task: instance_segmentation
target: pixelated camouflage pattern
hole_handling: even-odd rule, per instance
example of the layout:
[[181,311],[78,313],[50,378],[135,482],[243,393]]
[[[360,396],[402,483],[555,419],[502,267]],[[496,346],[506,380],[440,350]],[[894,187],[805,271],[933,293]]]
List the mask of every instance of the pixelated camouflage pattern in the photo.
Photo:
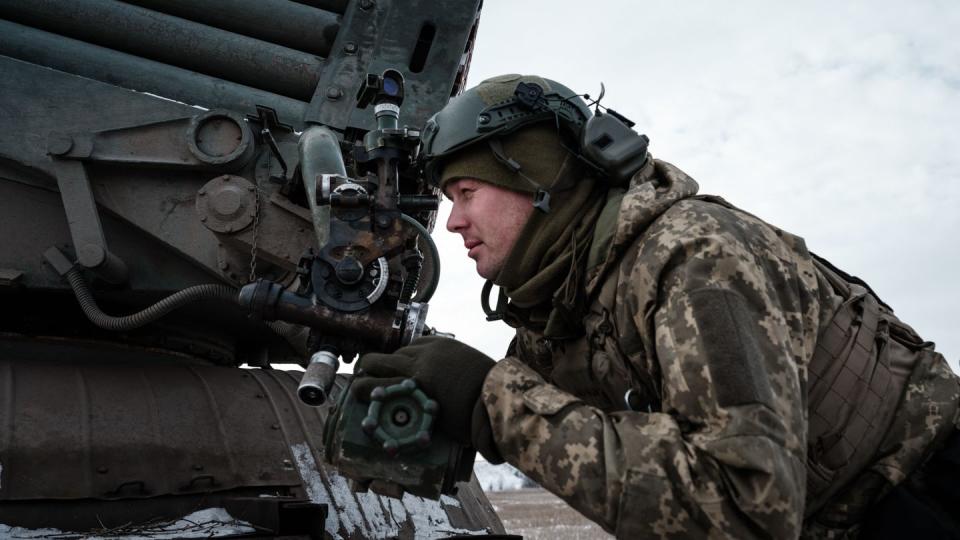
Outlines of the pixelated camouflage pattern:
[[[588,273],[589,312],[584,316],[585,336],[564,342],[546,341],[536,330],[521,328],[507,358],[498,363],[485,380],[483,395],[502,457],[619,538],[755,538],[837,537],[856,533],[856,519],[866,499],[872,500],[910,473],[957,421],[958,382],[940,356],[925,348],[876,459],[868,470],[812,517],[805,512],[807,443],[807,369],[820,331],[829,322],[842,300],[814,265],[802,240],[713,198],[695,197],[698,185],[683,172],[662,161],[649,160],[620,202],[619,218],[606,257]],[[631,388],[637,398],[628,411],[623,396]]]

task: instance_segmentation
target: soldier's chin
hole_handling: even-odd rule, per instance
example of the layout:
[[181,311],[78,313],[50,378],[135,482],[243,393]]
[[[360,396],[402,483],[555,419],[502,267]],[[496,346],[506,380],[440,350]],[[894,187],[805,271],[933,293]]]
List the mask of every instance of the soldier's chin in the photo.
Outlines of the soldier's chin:
[[500,272],[500,267],[496,265],[486,264],[479,257],[476,261],[476,270],[479,276],[488,280],[495,280]]

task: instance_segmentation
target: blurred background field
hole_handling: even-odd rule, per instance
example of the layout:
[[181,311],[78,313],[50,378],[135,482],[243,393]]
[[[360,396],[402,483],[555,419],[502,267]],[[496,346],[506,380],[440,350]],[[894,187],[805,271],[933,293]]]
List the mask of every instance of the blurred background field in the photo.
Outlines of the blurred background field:
[[548,492],[514,468],[507,464],[494,466],[478,458],[474,469],[478,479],[486,494],[503,523],[507,533],[522,535],[525,540],[598,540],[609,539],[613,537],[571,508],[559,498]]

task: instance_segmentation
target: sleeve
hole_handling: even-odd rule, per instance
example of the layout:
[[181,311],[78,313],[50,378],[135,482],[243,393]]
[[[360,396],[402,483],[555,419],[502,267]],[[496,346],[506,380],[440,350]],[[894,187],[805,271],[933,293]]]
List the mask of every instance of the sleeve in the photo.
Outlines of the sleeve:
[[634,323],[652,339],[662,378],[662,412],[603,412],[554,387],[515,357],[502,360],[485,378],[483,397],[501,455],[509,462],[607,530],[623,538],[686,538],[690,537],[797,538],[801,531],[805,491],[805,425],[802,391],[804,333],[797,283],[781,258],[765,255],[763,242],[743,241],[736,236],[715,231],[651,249],[650,260],[644,260],[643,250],[627,286],[618,289],[618,301],[637,303],[641,295],[631,288],[653,283],[659,292],[652,306],[633,305]]

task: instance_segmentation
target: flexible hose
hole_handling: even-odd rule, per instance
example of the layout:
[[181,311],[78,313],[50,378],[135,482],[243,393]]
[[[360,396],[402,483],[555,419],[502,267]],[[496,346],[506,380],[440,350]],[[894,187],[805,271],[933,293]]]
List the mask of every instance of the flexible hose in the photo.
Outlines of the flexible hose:
[[440,261],[438,249],[429,232],[421,223],[412,217],[406,214],[401,214],[401,218],[418,230],[420,236],[426,240],[427,244],[424,255],[431,260],[432,273],[430,281],[422,291],[418,291],[415,300],[419,302],[428,302],[434,294],[439,283],[440,269]]
[[165,298],[139,312],[126,316],[116,317],[106,314],[99,308],[79,270],[75,268],[69,271],[66,276],[78,300],[83,311],[90,321],[103,329],[115,331],[126,331],[141,327],[159,319],[168,313],[190,303],[201,300],[214,299],[236,304],[238,291],[228,286],[217,284],[207,284],[188,287]]

